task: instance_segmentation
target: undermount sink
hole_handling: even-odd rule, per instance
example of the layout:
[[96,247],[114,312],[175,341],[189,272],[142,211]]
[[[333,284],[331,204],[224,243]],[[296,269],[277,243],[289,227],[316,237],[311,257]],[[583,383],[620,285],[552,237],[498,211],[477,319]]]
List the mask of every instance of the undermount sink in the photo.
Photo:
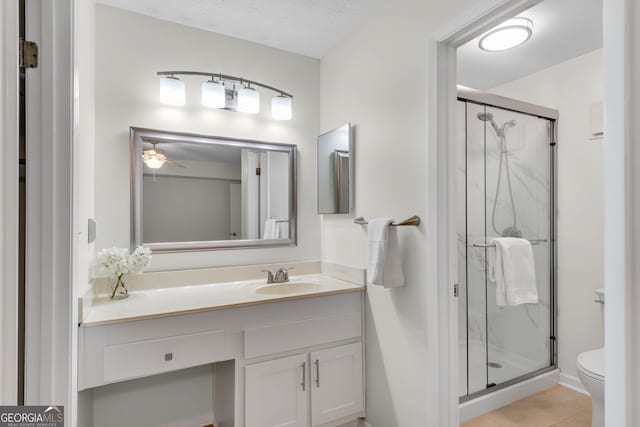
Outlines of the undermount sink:
[[256,289],[256,293],[260,294],[279,295],[293,294],[303,292],[307,292],[314,291],[322,289],[322,286],[316,284],[310,283],[280,283],[278,284],[274,284],[266,285]]

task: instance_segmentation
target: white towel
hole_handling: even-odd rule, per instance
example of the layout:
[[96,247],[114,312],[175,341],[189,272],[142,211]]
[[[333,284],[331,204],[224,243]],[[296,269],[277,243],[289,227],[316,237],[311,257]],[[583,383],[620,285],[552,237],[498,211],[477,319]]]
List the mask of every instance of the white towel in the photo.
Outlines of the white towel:
[[272,218],[265,220],[265,225],[263,235],[263,239],[278,239],[279,237],[279,226],[276,220]]
[[401,256],[397,234],[397,230],[393,227],[388,226],[394,221],[391,219],[373,219],[368,222],[368,255],[367,280],[369,284],[383,286],[387,288],[404,286],[405,280],[401,263]]
[[489,255],[489,280],[496,282],[496,305],[501,306],[527,304],[538,304],[538,293],[536,281],[534,259],[531,243],[525,239],[508,237],[506,238],[495,238],[490,242],[495,245],[495,251]]

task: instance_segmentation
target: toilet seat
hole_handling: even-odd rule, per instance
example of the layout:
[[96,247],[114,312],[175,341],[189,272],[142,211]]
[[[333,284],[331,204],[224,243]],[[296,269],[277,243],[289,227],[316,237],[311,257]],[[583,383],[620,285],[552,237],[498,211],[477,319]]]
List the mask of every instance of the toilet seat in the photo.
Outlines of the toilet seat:
[[586,375],[595,380],[604,382],[604,348],[588,351],[581,353],[578,357],[577,364],[579,368]]

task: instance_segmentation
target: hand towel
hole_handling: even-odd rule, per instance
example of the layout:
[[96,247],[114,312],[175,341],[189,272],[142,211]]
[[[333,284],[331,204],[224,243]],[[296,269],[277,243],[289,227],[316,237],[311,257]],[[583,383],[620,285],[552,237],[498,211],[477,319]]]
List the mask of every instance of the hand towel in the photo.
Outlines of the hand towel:
[[538,293],[535,272],[535,267],[532,247],[530,242],[525,239],[508,237],[506,238],[495,238],[491,242],[496,248],[489,255],[489,280],[496,282],[496,305],[501,306],[513,306],[523,304],[538,304]]
[[279,237],[279,226],[276,220],[272,218],[265,220],[265,223],[263,235],[263,239],[278,239]]
[[404,286],[405,280],[401,263],[401,255],[396,228],[388,226],[394,221],[391,219],[371,219],[368,224],[368,254],[367,277],[368,284],[382,286],[386,288],[391,288]]

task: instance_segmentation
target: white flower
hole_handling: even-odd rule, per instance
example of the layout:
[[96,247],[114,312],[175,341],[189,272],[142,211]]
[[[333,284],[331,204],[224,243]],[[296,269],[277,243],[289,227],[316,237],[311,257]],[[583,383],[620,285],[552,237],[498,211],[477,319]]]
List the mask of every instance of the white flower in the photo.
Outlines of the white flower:
[[110,248],[101,250],[98,254],[96,266],[96,277],[110,277],[115,278],[127,274],[138,274],[142,273],[149,263],[151,259],[151,251],[147,248],[140,246],[130,256],[126,248]]
[[99,277],[117,277],[124,274],[127,274],[129,271],[128,250],[124,248],[117,248],[113,247],[113,248],[104,249],[99,252],[96,267],[96,275]]
[[151,251],[149,248],[145,248],[139,245],[129,258],[129,266],[131,274],[141,274],[148,265],[151,259]]

